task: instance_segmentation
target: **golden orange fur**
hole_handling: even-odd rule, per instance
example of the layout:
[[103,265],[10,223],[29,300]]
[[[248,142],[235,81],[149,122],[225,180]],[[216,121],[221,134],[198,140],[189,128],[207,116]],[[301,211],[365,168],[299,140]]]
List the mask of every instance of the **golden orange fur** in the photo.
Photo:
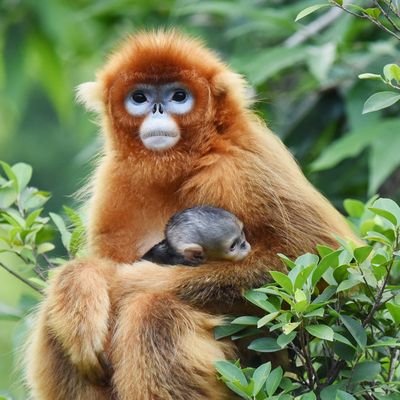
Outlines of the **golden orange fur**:
[[[93,179],[93,192],[90,203],[89,259],[72,261],[63,267],[51,283],[48,295],[42,305],[29,350],[28,379],[34,397],[41,400],[95,399],[165,399],[169,400],[209,399],[216,400],[228,398],[223,384],[216,380],[212,365],[215,360],[231,356],[233,345],[214,341],[211,330],[219,321],[215,314],[240,312],[247,307],[241,296],[244,290],[264,283],[268,278],[267,270],[285,270],[275,254],[280,252],[292,257],[312,251],[319,242],[334,246],[333,233],[343,237],[354,237],[344,219],[306,179],[287,149],[250,110],[244,81],[198,41],[175,32],[159,31],[132,36],[113,54],[94,82],[82,85],[79,90],[79,99],[101,115],[105,140],[104,155]],[[181,267],[164,268],[144,261],[129,266],[162,238],[164,226],[171,215],[182,208],[207,204],[228,209],[243,221],[252,252],[244,261],[233,264],[216,262],[195,268]],[[188,115],[174,117],[181,130],[181,139],[174,147],[163,152],[155,152],[145,148],[137,135],[142,119],[133,117],[124,109],[124,99],[136,83],[163,83],[179,81],[191,89],[196,105]],[[107,381],[107,370],[113,373],[108,385],[103,387],[90,383]],[[111,367],[105,369],[105,357]]]

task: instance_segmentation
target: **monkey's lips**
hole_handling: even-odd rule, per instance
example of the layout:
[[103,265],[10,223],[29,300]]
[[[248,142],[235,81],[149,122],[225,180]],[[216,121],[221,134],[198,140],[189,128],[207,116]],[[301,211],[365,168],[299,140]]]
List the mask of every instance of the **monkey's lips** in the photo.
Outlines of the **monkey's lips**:
[[153,131],[149,132],[143,133],[140,136],[143,143],[146,148],[157,151],[165,150],[174,146],[179,140],[180,136],[177,132],[165,131]]

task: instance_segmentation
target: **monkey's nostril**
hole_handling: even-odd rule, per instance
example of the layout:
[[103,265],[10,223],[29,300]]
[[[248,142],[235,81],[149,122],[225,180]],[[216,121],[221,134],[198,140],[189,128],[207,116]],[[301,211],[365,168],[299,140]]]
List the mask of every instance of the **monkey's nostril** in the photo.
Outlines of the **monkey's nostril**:
[[163,111],[162,104],[159,104],[158,108],[161,115],[162,113],[163,115]]
[[154,104],[152,110],[153,114],[156,113],[157,109],[157,104]]

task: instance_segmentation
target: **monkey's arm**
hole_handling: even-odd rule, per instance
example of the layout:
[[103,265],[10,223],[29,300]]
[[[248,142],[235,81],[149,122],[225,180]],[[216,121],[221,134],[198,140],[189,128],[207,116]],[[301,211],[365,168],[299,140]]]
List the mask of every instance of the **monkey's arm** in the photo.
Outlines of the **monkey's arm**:
[[114,265],[110,262],[100,259],[93,258],[89,259],[74,260],[62,267],[51,281],[43,306],[46,317],[46,329],[53,338],[60,343],[73,365],[92,382],[101,383],[107,379],[106,360],[104,356],[104,349],[107,339],[109,324],[110,301],[108,292],[109,288],[109,280],[113,273]]
[[[231,304],[242,296],[245,290],[254,287],[260,286],[270,279],[268,271],[273,265],[273,270],[280,270],[285,271],[283,264],[279,261],[275,250],[261,250],[254,249],[250,255],[244,260],[236,263],[230,262],[211,262],[195,268],[191,268],[176,266],[167,268],[145,261],[135,263],[133,268],[119,269],[120,273],[127,274],[120,281],[128,292],[132,290],[169,291],[174,293],[182,299],[197,305],[205,305],[213,302],[222,306]],[[221,312],[227,311],[222,309]]]

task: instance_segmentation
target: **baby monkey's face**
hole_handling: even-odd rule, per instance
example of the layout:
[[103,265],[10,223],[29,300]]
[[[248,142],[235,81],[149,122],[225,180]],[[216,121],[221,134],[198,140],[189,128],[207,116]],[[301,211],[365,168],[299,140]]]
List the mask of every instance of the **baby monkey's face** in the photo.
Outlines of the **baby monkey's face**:
[[243,223],[232,215],[230,219],[226,218],[208,224],[207,232],[201,232],[200,239],[198,244],[202,247],[205,259],[210,261],[215,260],[220,260],[239,261],[245,258],[249,254],[251,247],[249,243],[247,242],[243,228]]
[[249,253],[251,249],[250,245],[247,241],[241,223],[237,227],[234,234],[230,236],[226,235],[221,242],[219,246],[212,245],[210,244],[209,248],[205,245],[205,250],[206,258],[210,260],[220,260],[239,261],[244,259]]

